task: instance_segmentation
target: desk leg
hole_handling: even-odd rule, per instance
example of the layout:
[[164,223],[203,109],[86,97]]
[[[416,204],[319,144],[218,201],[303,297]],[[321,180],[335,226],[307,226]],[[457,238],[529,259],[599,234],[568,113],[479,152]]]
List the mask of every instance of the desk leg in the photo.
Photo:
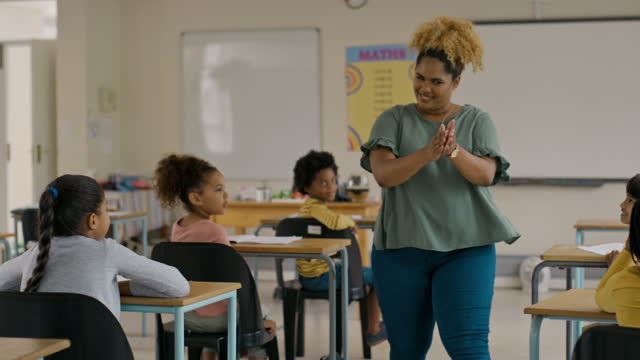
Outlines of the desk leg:
[[[578,338],[579,338],[582,326],[582,321],[566,321],[566,359],[571,360],[574,345]],[[572,268],[567,266],[566,271],[566,289],[569,290],[572,288]],[[576,274],[578,269],[583,270],[583,268],[576,268]]]
[[174,347],[175,345],[174,354],[174,360],[184,360],[184,312],[181,308],[177,308],[175,313],[174,326]]
[[[143,253],[143,257],[147,257],[148,235],[148,227],[147,218],[146,216],[142,218],[142,233]],[[147,336],[147,321],[146,314],[142,313],[142,336],[145,337]]]
[[337,360],[336,341],[336,321],[337,316],[336,291],[337,293],[336,272],[335,265],[329,256],[324,255],[323,258],[329,265],[329,296],[330,318],[330,347],[329,360]]
[[370,258],[369,237],[369,233],[370,233],[368,229],[359,229],[357,232],[358,244],[360,251],[362,263],[362,266],[370,267]]
[[232,296],[228,300],[228,323],[227,356],[227,360],[236,360],[237,351],[236,347],[237,341],[236,337],[237,329],[236,319],[237,313],[237,292],[235,289]]
[[347,249],[343,248],[340,252],[342,261],[342,274],[341,284],[342,306],[341,310],[342,316],[342,324],[338,325],[342,327],[342,360],[348,360],[348,306],[349,292],[348,275],[349,271],[348,256]]
[[531,289],[531,303],[532,305],[537,303],[538,302],[539,294],[539,290],[538,286],[539,280],[539,274],[542,269],[546,267],[546,263],[543,261],[535,267],[532,274]]
[[[584,268],[576,268],[575,277],[575,288],[581,289],[584,288]],[[576,232],[576,244],[581,245],[585,244],[584,243],[584,233],[582,229],[577,229]]]
[[538,315],[532,315],[532,320],[530,332],[529,347],[530,352],[529,356],[529,360],[539,360],[539,346],[540,341],[539,337],[541,325],[543,317]]

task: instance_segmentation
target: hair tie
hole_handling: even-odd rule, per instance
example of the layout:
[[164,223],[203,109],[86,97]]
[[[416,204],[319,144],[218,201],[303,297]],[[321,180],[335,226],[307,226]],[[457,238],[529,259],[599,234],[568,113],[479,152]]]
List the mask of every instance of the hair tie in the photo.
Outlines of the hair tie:
[[58,190],[52,187],[48,188],[47,190],[52,192],[55,200],[56,199],[57,199],[59,194]]

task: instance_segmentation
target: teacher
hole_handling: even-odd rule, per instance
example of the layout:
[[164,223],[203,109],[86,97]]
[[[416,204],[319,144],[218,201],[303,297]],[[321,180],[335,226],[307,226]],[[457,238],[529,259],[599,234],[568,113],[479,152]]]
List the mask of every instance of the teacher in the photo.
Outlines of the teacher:
[[362,146],[361,167],[371,172],[382,189],[382,206],[376,223],[372,261],[376,286],[391,348],[390,360],[424,360],[431,344],[434,326],[437,322],[441,339],[450,357],[455,360],[469,359],[478,360],[490,359],[488,343],[490,312],[492,303],[496,257],[494,244],[501,241],[512,243],[521,236],[496,207],[488,186],[507,181],[509,162],[501,156],[495,125],[487,113],[472,105],[459,105],[451,102],[452,95],[461,83],[461,74],[466,64],[472,64],[474,71],[482,69],[482,45],[470,22],[446,17],[440,17],[423,25],[414,33],[411,45],[418,53],[413,81],[416,103],[395,106],[383,112],[375,122],[368,142]]

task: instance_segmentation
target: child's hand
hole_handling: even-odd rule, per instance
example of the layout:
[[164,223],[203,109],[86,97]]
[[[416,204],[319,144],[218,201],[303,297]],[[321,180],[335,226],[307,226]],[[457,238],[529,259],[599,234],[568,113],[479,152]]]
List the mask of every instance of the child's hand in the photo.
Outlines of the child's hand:
[[276,330],[276,322],[272,320],[264,320],[264,327],[267,331],[268,333],[272,335],[275,334]]
[[355,235],[357,235],[357,233],[359,230],[358,226],[356,225],[354,225],[351,229],[352,233]]
[[605,255],[606,262],[607,260],[608,267],[612,266],[611,265],[615,260],[619,254],[619,251],[615,250],[614,250]]

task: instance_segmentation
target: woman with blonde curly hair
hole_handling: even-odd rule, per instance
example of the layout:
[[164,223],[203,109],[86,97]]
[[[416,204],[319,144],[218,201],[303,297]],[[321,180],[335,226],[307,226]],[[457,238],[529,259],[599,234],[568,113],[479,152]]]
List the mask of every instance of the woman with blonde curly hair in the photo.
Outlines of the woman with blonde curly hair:
[[487,113],[472,105],[459,105],[451,102],[452,93],[459,86],[465,65],[472,64],[474,70],[481,70],[483,51],[481,43],[470,22],[446,17],[439,17],[416,30],[411,45],[418,51],[413,82],[416,103],[395,106],[382,113],[376,121],[368,142],[362,146],[361,167],[373,173],[375,179],[382,188],[383,202],[376,225],[372,262],[376,286],[390,344],[392,360],[426,359],[436,322],[444,346],[452,359],[490,359],[488,343],[489,323],[495,273],[495,242],[513,243],[521,236],[496,207],[488,186],[508,180],[507,170],[509,163],[501,156],[495,126]]

